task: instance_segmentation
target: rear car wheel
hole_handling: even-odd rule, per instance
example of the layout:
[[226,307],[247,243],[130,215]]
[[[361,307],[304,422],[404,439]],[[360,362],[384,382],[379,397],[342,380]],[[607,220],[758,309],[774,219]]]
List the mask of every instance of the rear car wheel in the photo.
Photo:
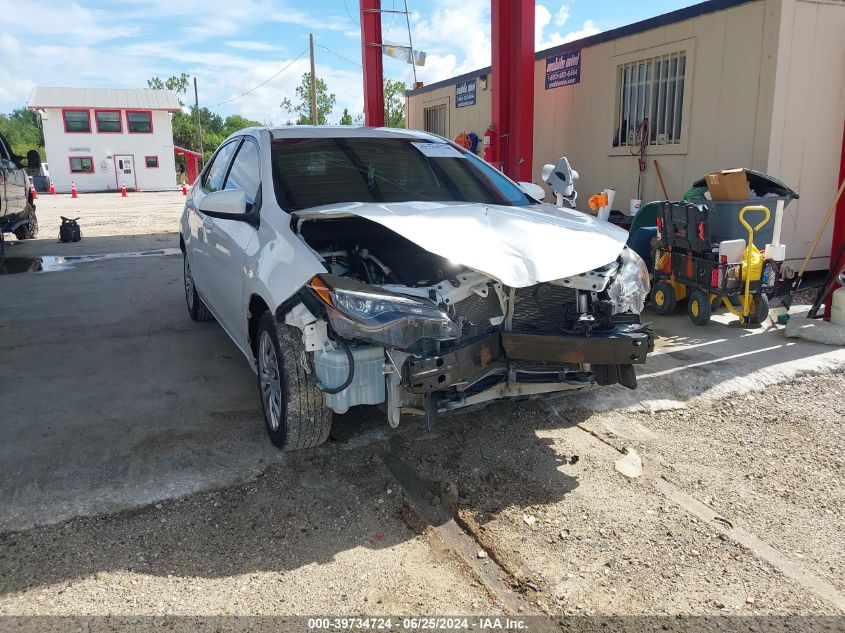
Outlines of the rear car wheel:
[[35,213],[35,208],[31,202],[28,202],[24,215],[28,216],[30,220],[30,223],[22,226],[15,230],[14,234],[18,240],[34,239],[37,235],[38,231],[38,222]]
[[184,282],[187,306],[191,320],[201,322],[213,320],[213,316],[198,294],[192,275],[189,263],[186,254],[183,258],[184,262]]
[[271,312],[267,310],[261,317],[257,334],[256,350],[258,374],[258,384],[267,433],[275,446],[284,450],[294,450],[315,447],[325,442],[328,438],[332,423],[332,411],[325,406],[323,394],[317,386],[313,369],[303,343],[301,333],[295,328],[277,323]]
[[701,291],[694,291],[689,296],[687,305],[689,317],[694,324],[702,326],[709,323],[711,315],[711,304],[708,295]]
[[677,296],[672,285],[665,281],[658,281],[654,286],[652,293],[652,302],[657,313],[663,315],[669,314],[673,312],[676,306],[677,300]]

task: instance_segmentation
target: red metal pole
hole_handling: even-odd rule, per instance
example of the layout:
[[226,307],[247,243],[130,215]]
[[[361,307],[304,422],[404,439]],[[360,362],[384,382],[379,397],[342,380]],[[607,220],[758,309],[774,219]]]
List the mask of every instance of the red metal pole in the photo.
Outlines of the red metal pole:
[[492,121],[497,141],[494,159],[507,175],[515,180],[530,181],[532,177],[534,103],[534,40],[535,2],[531,0],[492,0],[491,25],[492,41]]
[[362,49],[365,125],[379,127],[384,125],[384,103],[383,78],[381,12],[380,0],[360,0],[360,17]]
[[507,26],[509,22],[508,8],[510,3],[506,0],[492,0],[491,11],[491,43],[492,47],[491,70],[492,123],[495,140],[492,165],[501,168],[504,157],[503,146],[509,136],[508,131],[510,103],[508,96],[510,92],[510,74],[508,64],[508,60],[511,56],[510,51],[511,40],[508,36]]
[[[834,261],[841,251],[845,242],[845,195],[842,195],[838,203],[835,214],[832,237],[831,248],[830,270],[838,272],[839,268],[843,265],[843,261]],[[845,125],[843,125],[843,135],[839,176],[835,191],[845,178]],[[832,293],[824,298],[825,308],[824,316],[825,320],[830,320],[831,312],[831,305]],[[835,290],[839,285],[836,284],[833,289]]]
[[198,175],[198,157],[193,155],[185,155],[186,162],[186,166],[187,178],[189,184],[193,184],[196,179]]

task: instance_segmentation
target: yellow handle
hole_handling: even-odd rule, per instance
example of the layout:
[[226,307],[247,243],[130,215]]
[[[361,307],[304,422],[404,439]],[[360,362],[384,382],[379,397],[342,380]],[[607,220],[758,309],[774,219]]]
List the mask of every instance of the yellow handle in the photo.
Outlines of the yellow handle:
[[[744,276],[743,314],[740,318],[741,324],[750,315],[750,301],[751,297],[750,288],[750,282],[751,254],[755,249],[753,245],[754,232],[762,228],[769,221],[771,213],[767,207],[758,205],[756,206],[747,206],[742,208],[739,213],[739,221],[747,230],[749,235],[747,247],[744,256],[744,263],[745,267],[743,272]],[[763,220],[753,228],[745,221],[744,215],[746,211],[762,211],[765,215]]]
[[[768,223],[771,214],[769,209],[764,206],[747,206],[742,208],[739,214],[739,222],[748,230],[750,235],[752,235],[752,231],[759,231],[764,225]],[[750,225],[745,221],[744,217],[745,211],[760,211],[764,213],[765,217],[759,224],[752,229]]]

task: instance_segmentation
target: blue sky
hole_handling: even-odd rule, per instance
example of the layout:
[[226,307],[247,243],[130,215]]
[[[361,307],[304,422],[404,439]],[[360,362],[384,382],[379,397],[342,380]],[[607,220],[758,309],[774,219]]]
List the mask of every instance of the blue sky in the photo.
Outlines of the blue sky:
[[[292,117],[278,106],[283,98],[291,95],[308,65],[307,49],[309,32],[314,32],[317,45],[317,73],[338,97],[333,119],[338,119],[344,107],[357,115],[363,108],[357,0],[147,0],[95,1],[39,0],[37,12],[24,8],[17,0],[0,0],[3,22],[0,43],[0,113],[25,104],[34,85],[142,88],[150,76],[167,77],[184,71],[198,78],[201,105],[211,106],[222,115],[237,113],[266,123],[282,123]],[[419,79],[429,83],[490,64],[490,0],[408,0],[415,47],[427,52],[427,66],[418,69]],[[537,50],[694,4],[678,0],[657,0],[645,4],[619,0],[537,1]],[[408,34],[403,16],[384,15],[384,38],[404,45]],[[411,66],[385,57],[385,76],[411,82]],[[246,97],[218,105],[256,86],[288,65],[286,71]],[[402,0],[382,0],[383,9],[402,8]]]

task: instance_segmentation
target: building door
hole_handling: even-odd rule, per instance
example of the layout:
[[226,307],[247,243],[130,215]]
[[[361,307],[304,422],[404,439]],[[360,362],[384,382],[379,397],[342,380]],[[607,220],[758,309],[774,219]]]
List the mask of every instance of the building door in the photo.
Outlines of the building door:
[[128,189],[137,189],[136,170],[135,171],[134,155],[115,155],[114,158],[116,178],[116,186],[119,190],[125,184]]

